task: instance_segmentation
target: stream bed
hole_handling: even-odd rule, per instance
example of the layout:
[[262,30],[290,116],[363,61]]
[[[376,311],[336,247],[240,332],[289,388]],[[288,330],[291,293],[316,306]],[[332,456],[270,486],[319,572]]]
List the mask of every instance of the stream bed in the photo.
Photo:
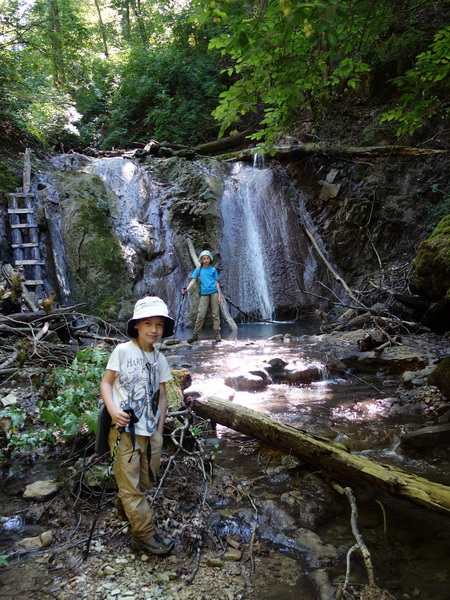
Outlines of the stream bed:
[[[284,359],[287,363],[319,364],[324,378],[308,385],[271,384],[263,391],[236,391],[232,401],[303,430],[348,445],[350,449],[378,461],[446,485],[450,485],[450,463],[441,456],[430,455],[422,457],[404,455],[399,444],[400,436],[426,421],[421,411],[403,411],[395,409],[401,377],[379,373],[372,375],[350,373],[336,377],[326,369],[328,361],[318,336],[319,326],[315,319],[304,319],[295,323],[241,324],[236,332],[224,333],[222,344],[213,344],[213,331],[202,330],[199,343],[177,351],[175,362],[192,372],[194,383],[199,382],[214,395],[215,386],[220,386],[228,374],[252,369],[275,357]],[[450,518],[432,513],[404,501],[366,490],[358,498],[358,521],[361,534],[373,556],[375,573],[379,572],[395,598],[419,598],[423,600],[448,600],[450,579]],[[354,542],[350,526],[350,507],[342,500],[340,513],[324,520],[318,527],[317,532],[325,543],[350,547]],[[243,461],[235,449],[247,438],[225,427],[218,426],[217,433],[221,443],[221,459],[235,464],[241,479],[252,477],[243,467],[236,466]],[[281,339],[269,339],[280,334],[293,336]],[[185,339],[189,334],[180,331],[179,337]]]
[[[332,548],[340,558],[329,560],[325,570],[331,585],[342,583],[345,575],[345,553],[355,542],[350,525],[351,510],[346,498],[330,492],[329,484],[310,468],[285,469],[281,465],[282,455],[239,433],[218,425],[209,445],[214,449],[214,476],[207,501],[213,516],[219,518],[214,531],[222,537],[236,536],[248,544],[252,536],[253,510],[256,502],[260,516],[255,542],[271,549],[257,557],[256,579],[249,574],[249,563],[226,565],[221,570],[205,576],[206,569],[200,569],[195,580],[197,587],[181,585],[177,593],[170,581],[174,571],[181,574],[186,567],[184,535],[178,537],[174,560],[182,561],[176,569],[165,562],[139,563],[139,571],[168,573],[166,581],[157,579],[158,585],[132,583],[140,592],[125,594],[135,600],[206,598],[210,600],[234,599],[271,600],[322,600],[326,595],[318,592],[314,573],[320,571],[324,558],[305,550],[298,542],[298,534],[320,537],[320,547],[325,552]],[[205,328],[200,335],[200,341],[192,345],[185,343],[191,332],[183,329],[176,335],[183,343],[168,348],[166,355],[172,368],[187,368],[192,375],[193,385],[199,384],[213,394],[230,374],[249,370],[274,358],[280,358],[290,364],[313,363],[320,368],[322,379],[306,385],[270,384],[261,391],[236,391],[233,401],[300,429],[347,445],[351,450],[441,483],[450,485],[450,464],[437,455],[408,457],[401,451],[399,440],[402,433],[424,423],[425,417],[419,412],[393,410],[400,382],[398,377],[382,375],[334,374],[328,370],[328,356],[320,342],[317,321],[309,319],[295,323],[242,324],[236,332],[223,332],[223,343],[213,343],[213,332]],[[357,502],[359,530],[371,554],[376,583],[396,600],[448,600],[450,575],[450,519],[372,490],[354,490]],[[35,600],[53,597],[63,600],[86,598],[90,600],[123,597],[105,590],[95,577],[103,563],[116,566],[118,551],[130,562],[127,537],[119,531],[107,541],[93,543],[91,562],[74,567],[69,559],[60,561],[56,547],[55,558],[45,562],[46,552],[15,557],[8,567],[0,567],[0,595],[7,600],[16,597],[16,583],[24,598]],[[30,464],[13,465],[0,481],[0,515],[2,519],[0,554],[7,553],[17,540],[42,533],[46,526],[23,517],[32,511],[20,492],[26,483],[47,477],[62,478],[67,471],[62,464],[39,459]],[[169,502],[178,503],[164,523],[176,531],[181,512],[192,522],[197,517],[195,504],[181,482],[168,476],[165,488]],[[69,553],[72,559],[80,554],[76,539],[80,514],[62,516],[53,504],[48,521],[54,527],[66,527],[70,534],[57,542],[68,545],[73,534],[75,543]],[[351,583],[359,587],[367,581],[364,565],[359,556],[352,555]],[[302,499],[302,512],[294,523],[289,514],[272,507],[284,506],[297,497]],[[121,580],[116,573],[112,578],[113,590],[121,590]],[[109,530],[111,518],[105,515],[100,530]],[[64,517],[74,519],[72,524],[64,523]],[[92,569],[94,579],[86,579]],[[281,334],[289,337],[268,339]]]

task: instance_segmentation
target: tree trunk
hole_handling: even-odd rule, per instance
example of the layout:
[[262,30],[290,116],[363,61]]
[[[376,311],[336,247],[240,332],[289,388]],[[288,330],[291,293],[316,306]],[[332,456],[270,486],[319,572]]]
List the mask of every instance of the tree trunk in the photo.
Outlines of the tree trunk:
[[48,4],[51,47],[51,53],[53,82],[55,87],[63,86],[65,83],[65,71],[64,58],[63,43],[60,18],[59,13],[59,7],[58,0],[49,0]]
[[105,58],[109,58],[108,46],[107,41],[106,30],[105,25],[102,18],[101,10],[99,5],[98,0],[94,0],[97,12],[99,22],[99,26],[102,39],[104,48]]
[[296,455],[306,463],[317,469],[321,469],[334,479],[346,483],[352,483],[362,486],[367,486],[406,500],[443,514],[450,515],[450,487],[405,472],[393,466],[378,463],[368,458],[353,454],[344,447],[281,423],[242,406],[227,401],[211,398],[204,400],[192,397],[192,407],[195,413],[201,417],[223,425],[249,436],[259,439],[276,449]]
[[[253,129],[249,129],[232,136],[225,137],[196,146],[192,149],[197,153],[203,155],[211,155],[233,149],[243,145],[248,145],[250,141],[246,138],[253,132]],[[245,151],[249,153],[251,151]]]
[[[274,158],[281,161],[295,161],[309,155],[319,155],[324,154],[329,157],[347,157],[356,158],[359,160],[372,160],[378,157],[399,156],[431,155],[449,152],[447,150],[396,146],[373,146],[361,147],[324,143],[296,143],[291,145],[278,147],[274,155]],[[225,158],[228,162],[245,161],[253,161],[254,155],[251,148],[247,148],[229,155]],[[221,149],[218,145],[214,153],[221,151]]]

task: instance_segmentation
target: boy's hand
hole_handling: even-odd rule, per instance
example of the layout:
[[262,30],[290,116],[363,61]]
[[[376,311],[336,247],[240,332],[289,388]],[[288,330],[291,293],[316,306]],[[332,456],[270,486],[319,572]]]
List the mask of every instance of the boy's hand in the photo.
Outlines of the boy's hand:
[[114,407],[114,409],[110,411],[111,417],[113,422],[119,427],[126,427],[130,422],[130,415],[121,409],[116,407]]

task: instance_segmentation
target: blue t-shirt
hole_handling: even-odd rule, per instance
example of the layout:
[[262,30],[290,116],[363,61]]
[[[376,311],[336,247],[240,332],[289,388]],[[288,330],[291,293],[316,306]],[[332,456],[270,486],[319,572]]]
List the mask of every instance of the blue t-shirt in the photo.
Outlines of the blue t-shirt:
[[212,294],[218,292],[216,282],[219,278],[217,271],[214,267],[210,266],[206,267],[197,267],[190,278],[198,280],[199,274],[200,270],[200,295],[207,295]]

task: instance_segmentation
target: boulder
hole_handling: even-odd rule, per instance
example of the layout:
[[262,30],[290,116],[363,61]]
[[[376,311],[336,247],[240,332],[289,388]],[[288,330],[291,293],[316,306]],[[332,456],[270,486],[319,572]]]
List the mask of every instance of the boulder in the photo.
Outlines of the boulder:
[[31,500],[35,500],[42,501],[49,499],[56,495],[57,491],[57,484],[52,480],[41,480],[33,483],[34,484],[27,485],[23,494],[23,498]]
[[244,373],[239,373],[225,378],[225,384],[236,390],[254,391],[259,390],[265,389],[267,387],[267,383],[262,376],[256,375],[249,372]]
[[428,383],[438,388],[445,397],[450,401],[450,358],[444,358],[428,376]]
[[402,448],[407,449],[424,449],[450,444],[450,424],[445,424],[422,427],[412,432],[402,435],[400,443]]

